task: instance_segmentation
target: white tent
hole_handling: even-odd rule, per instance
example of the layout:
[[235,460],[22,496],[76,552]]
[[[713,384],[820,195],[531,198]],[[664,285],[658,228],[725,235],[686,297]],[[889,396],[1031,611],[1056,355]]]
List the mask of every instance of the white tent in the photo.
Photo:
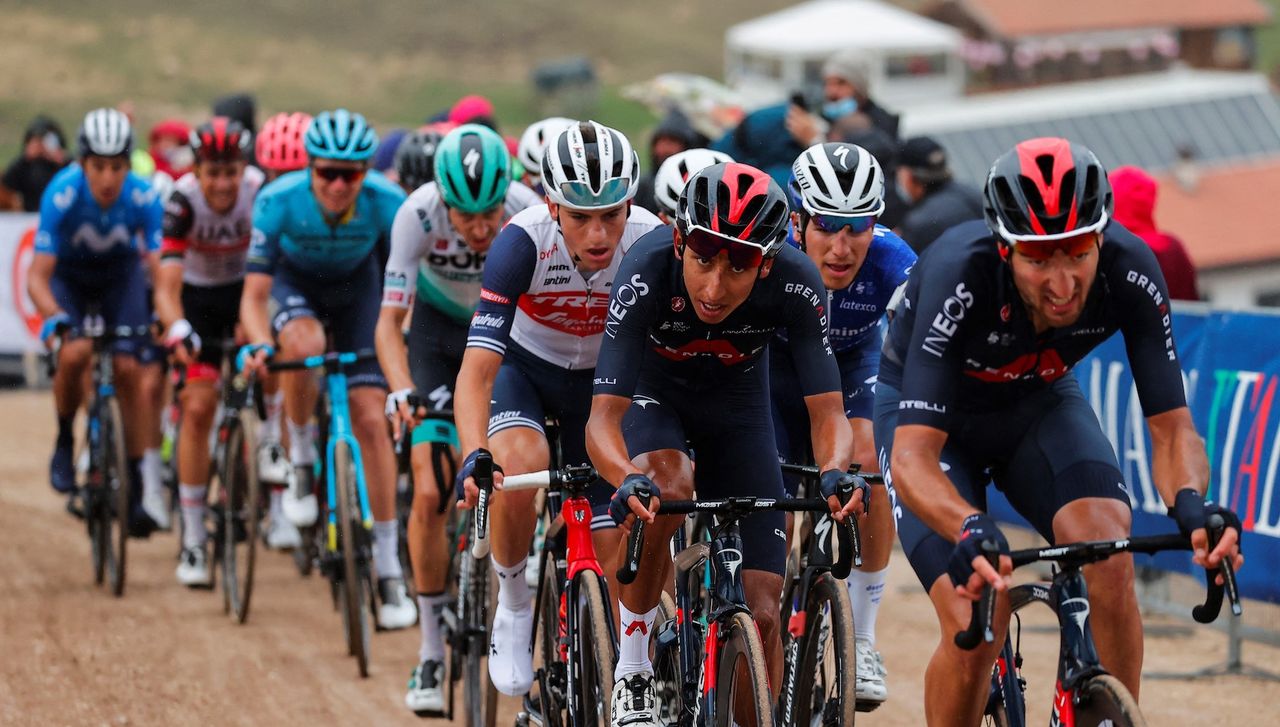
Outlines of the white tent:
[[838,51],[857,48],[866,52],[872,95],[894,106],[962,94],[965,73],[959,54],[964,37],[954,28],[876,0],[813,0],[733,26],[726,33],[726,80],[731,86],[753,95],[763,92],[780,97],[795,90],[812,89],[820,85],[822,62]]

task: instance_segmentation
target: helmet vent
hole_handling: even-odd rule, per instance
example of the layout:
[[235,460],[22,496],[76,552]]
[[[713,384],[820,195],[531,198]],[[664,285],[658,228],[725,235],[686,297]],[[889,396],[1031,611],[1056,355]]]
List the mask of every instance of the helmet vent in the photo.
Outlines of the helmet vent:
[[1035,162],[1041,174],[1044,186],[1052,186],[1053,182],[1054,160],[1054,156],[1047,154],[1042,154],[1035,157]]

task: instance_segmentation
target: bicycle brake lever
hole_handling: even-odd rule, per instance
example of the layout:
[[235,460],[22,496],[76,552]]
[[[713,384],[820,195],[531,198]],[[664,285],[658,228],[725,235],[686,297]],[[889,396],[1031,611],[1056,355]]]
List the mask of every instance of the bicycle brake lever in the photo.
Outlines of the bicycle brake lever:
[[490,548],[488,533],[488,511],[489,499],[493,485],[493,462],[492,455],[485,451],[481,451],[476,458],[472,475],[479,490],[474,515],[474,536],[471,549],[474,558],[483,558],[488,556]]
[[[1218,618],[1225,593],[1230,601],[1232,613],[1237,616],[1242,615],[1242,607],[1240,603],[1234,569],[1229,559],[1224,558],[1217,571],[1223,578],[1223,584],[1219,585],[1215,581],[1215,571],[1206,568],[1206,583],[1207,589],[1205,602],[1194,607],[1192,611],[1193,618],[1200,623],[1212,623]],[[1210,551],[1216,546],[1225,528],[1225,520],[1217,513],[1209,516],[1206,526],[1206,533],[1208,537],[1208,547]]]
[[[972,650],[983,642],[991,644],[994,640],[993,624],[994,618],[995,591],[988,583],[983,589],[980,599],[972,604],[970,623],[966,629],[955,634],[953,639],[956,646],[964,650]],[[983,542],[982,547],[984,554],[993,566],[998,566],[999,548],[990,542]]]
[[[644,533],[646,523],[637,517],[629,535],[623,562],[616,574],[617,580],[624,585],[632,583],[635,579],[638,573],[640,556],[643,545]],[[648,508],[651,498],[647,496],[635,495],[644,507]]]

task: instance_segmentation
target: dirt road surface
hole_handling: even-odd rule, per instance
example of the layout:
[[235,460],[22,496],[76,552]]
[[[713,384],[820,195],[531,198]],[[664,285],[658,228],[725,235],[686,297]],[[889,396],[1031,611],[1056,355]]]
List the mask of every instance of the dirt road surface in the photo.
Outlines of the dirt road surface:
[[[86,536],[47,485],[47,457],[53,437],[53,414],[48,392],[0,392],[0,725],[231,725],[422,724],[402,706],[403,689],[416,657],[417,629],[374,635],[371,677],[361,680],[343,646],[340,617],[332,609],[322,580],[299,578],[288,556],[270,552],[262,559],[248,624],[235,625],[223,614],[218,593],[188,591],[174,582],[176,543],[173,533],[130,544],[127,592],[118,600],[92,584]],[[937,638],[931,607],[902,559],[897,555],[877,630],[889,675],[890,701],[877,712],[859,716],[859,724],[883,727],[923,725],[923,673]],[[1145,680],[1140,701],[1151,725],[1213,724],[1218,726],[1274,724],[1280,717],[1280,683],[1237,677],[1219,677],[1195,682]],[[1160,671],[1192,670],[1224,661],[1225,637],[1204,628],[1182,635],[1147,635],[1146,669]],[[1053,680],[1055,637],[1043,629],[1023,629],[1032,724],[1046,724]],[[1277,669],[1280,651],[1250,644],[1245,650],[1248,663]],[[1028,626],[1052,624],[1047,610],[1038,613]],[[1148,617],[1147,626],[1182,624],[1165,618]],[[514,715],[516,703],[510,699],[503,716]]]

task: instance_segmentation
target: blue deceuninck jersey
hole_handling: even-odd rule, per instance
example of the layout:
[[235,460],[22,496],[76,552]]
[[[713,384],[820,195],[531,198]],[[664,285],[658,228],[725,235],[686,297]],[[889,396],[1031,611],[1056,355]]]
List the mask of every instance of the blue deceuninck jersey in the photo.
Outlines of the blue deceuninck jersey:
[[53,178],[42,196],[39,227],[35,240],[35,252],[56,256],[59,263],[77,267],[88,267],[137,257],[141,248],[149,253],[158,251],[162,240],[163,209],[151,187],[146,181],[131,172],[127,175],[119,197],[109,208],[103,209],[92,195],[83,170],[79,165],[71,165],[61,171]]

